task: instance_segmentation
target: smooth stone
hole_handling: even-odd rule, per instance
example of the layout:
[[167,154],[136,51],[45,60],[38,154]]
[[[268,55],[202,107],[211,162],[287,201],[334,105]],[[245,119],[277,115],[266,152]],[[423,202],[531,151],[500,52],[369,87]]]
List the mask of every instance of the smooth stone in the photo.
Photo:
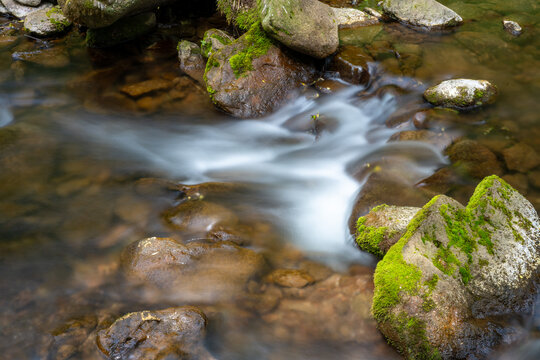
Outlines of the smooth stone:
[[434,0],[384,0],[382,3],[382,8],[387,15],[413,27],[421,27],[429,29],[435,29],[455,26],[460,24],[464,21],[459,15],[452,10]]
[[40,6],[41,0],[14,0],[17,2],[23,5],[34,7]]
[[282,269],[275,270],[267,276],[267,281],[271,282],[282,287],[295,288],[302,288],[314,282],[314,278],[310,274],[303,270]]
[[317,58],[324,58],[334,53],[337,49],[339,45],[338,30],[338,23],[331,7],[316,0],[262,0],[259,9],[259,13],[263,29],[271,36],[286,46],[301,53]]
[[156,91],[170,89],[174,84],[170,81],[162,79],[152,79],[141,82],[129,85],[123,86],[120,90],[125,93],[132,97],[136,97]]
[[364,12],[357,9],[351,8],[333,8],[333,9],[339,29],[357,27],[373,25],[379,23],[379,19]]
[[540,165],[540,155],[530,146],[526,144],[522,143],[518,143],[509,148],[503,150],[502,153],[506,164],[508,169],[526,173],[539,165]]
[[1,0],[4,6],[8,11],[11,14],[19,18],[23,18],[29,14],[38,10],[47,9],[53,6],[51,3],[45,2],[40,5],[36,7],[23,5],[18,2],[14,0]]
[[503,20],[503,28],[509,33],[514,36],[518,36],[521,35],[522,31],[522,28],[517,22],[509,20]]
[[466,139],[457,142],[448,148],[446,152],[454,168],[463,173],[474,178],[481,179],[487,176],[495,174],[499,176],[503,174],[503,170],[502,166],[494,153],[485,146],[475,141]]
[[465,110],[493,103],[497,94],[497,87],[485,80],[457,79],[443,81],[439,84],[428,89],[424,93],[424,98],[433,105],[458,109]]
[[406,130],[394,134],[389,138],[388,142],[401,141],[413,141],[424,142],[432,145],[442,151],[446,149],[456,140],[456,136],[444,131],[438,132],[433,131],[429,130]]
[[178,56],[180,63],[180,69],[186,74],[190,77],[195,80],[200,84],[204,84],[204,73],[206,64],[205,60],[202,55],[201,48],[196,44],[192,42],[185,40],[181,40],[178,45]]
[[33,35],[45,37],[65,33],[71,25],[71,21],[65,17],[59,7],[54,7],[49,9],[42,9],[31,13],[27,15],[24,21],[24,29]]
[[339,51],[334,57],[331,64],[331,69],[338,72],[341,78],[349,83],[365,85],[369,83],[370,78],[369,67],[369,63],[374,63],[374,60],[366,52],[363,48],[352,46],[342,46]]

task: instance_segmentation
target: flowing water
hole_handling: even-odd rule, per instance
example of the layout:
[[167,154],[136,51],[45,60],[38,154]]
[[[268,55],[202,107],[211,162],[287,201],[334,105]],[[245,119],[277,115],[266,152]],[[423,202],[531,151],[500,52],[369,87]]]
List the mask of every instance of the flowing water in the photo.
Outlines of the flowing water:
[[[119,270],[118,255],[128,243],[150,236],[169,236],[188,240],[192,230],[173,227],[165,214],[187,200],[183,185],[214,183],[199,201],[214,203],[233,213],[241,225],[250,227],[251,248],[263,252],[275,268],[310,260],[335,273],[373,272],[375,260],[355,247],[347,225],[355,198],[369,178],[365,173],[387,172],[399,186],[417,192],[416,184],[450,163],[437,144],[404,141],[387,142],[394,133],[414,128],[409,115],[429,107],[420,97],[425,87],[446,78],[465,77],[488,79],[499,86],[501,96],[493,106],[461,116],[462,121],[443,131],[452,137],[465,136],[488,146],[503,161],[500,150],[519,141],[540,152],[537,102],[540,95],[538,3],[525,0],[508,4],[504,1],[446,2],[467,20],[456,32],[430,35],[410,30],[398,24],[387,24],[359,30],[344,30],[341,34],[342,43],[370,53],[377,61],[369,88],[347,85],[332,94],[318,94],[306,88],[298,98],[264,119],[234,120],[214,110],[203,90],[178,72],[174,48],[178,38],[197,39],[202,31],[193,25],[164,27],[140,43],[123,46],[116,51],[87,50],[76,30],[63,39],[47,41],[35,39],[16,31],[20,25],[1,17],[2,35],[0,42],[0,335],[0,349],[5,359],[92,358],[83,351],[57,347],[59,342],[74,348],[83,344],[86,338],[65,330],[66,322],[84,330],[89,317],[117,316],[129,311],[192,303],[186,294],[150,295],[126,283]],[[350,327],[327,319],[329,329],[339,336],[307,340],[314,324],[295,319],[288,312],[276,321],[251,315],[242,305],[208,302],[204,312],[222,314],[211,318],[207,347],[220,359],[260,358],[277,359],[316,358],[389,359],[398,357],[384,341],[371,322],[357,326],[369,332],[347,338]],[[118,91],[123,85],[158,77],[174,83],[179,95],[157,93],[143,100],[130,98]],[[534,358],[539,354],[540,318],[526,324],[528,340],[499,352],[502,358]],[[520,191],[539,209],[538,167],[526,173],[504,170],[518,180]],[[477,180],[462,175],[453,185],[450,194],[465,202]],[[502,16],[519,20],[525,33],[517,39],[502,30]],[[396,203],[408,201],[407,192],[394,199]],[[369,295],[358,308],[369,310]],[[221,221],[224,215],[217,212],[208,216]],[[214,223],[202,221],[210,229]]]

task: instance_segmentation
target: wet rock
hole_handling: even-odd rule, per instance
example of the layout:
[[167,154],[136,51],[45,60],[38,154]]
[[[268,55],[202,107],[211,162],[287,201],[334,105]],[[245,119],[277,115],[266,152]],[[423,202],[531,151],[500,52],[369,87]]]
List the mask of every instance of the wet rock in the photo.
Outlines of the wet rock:
[[380,21],[382,21],[384,17],[381,13],[374,9],[369,7],[365,7],[364,9],[363,7],[363,11],[379,20]]
[[259,8],[259,13],[263,29],[274,38],[291,49],[316,58],[324,58],[330,55],[336,51],[339,45],[338,32],[338,24],[332,8],[316,0],[261,0],[261,5]]
[[335,93],[347,88],[346,84],[340,81],[332,79],[319,79],[314,85],[317,91],[324,94],[328,94]]
[[360,84],[364,85],[368,84],[370,79],[369,63],[375,62],[363,49],[355,46],[343,46],[332,60],[331,69],[339,72],[341,78],[346,81],[355,84]]
[[81,351],[81,346],[90,336],[92,332],[97,326],[97,318],[94,316],[87,316],[79,318],[71,319],[52,331],[52,342],[48,350],[48,358],[53,359],[65,360],[79,356]]
[[509,33],[514,36],[520,36],[522,32],[522,28],[521,27],[517,22],[509,20],[503,20],[502,22],[503,24],[503,28]]
[[70,64],[70,59],[68,54],[66,50],[59,47],[54,47],[40,50],[15,52],[12,55],[13,59],[31,63],[46,67],[55,68],[61,68],[66,66]]
[[230,242],[214,242],[196,241],[183,244],[169,238],[157,238],[153,237],[138,241],[128,246],[122,254],[122,265],[127,276],[136,281],[141,281],[149,287],[159,289],[165,296],[177,300],[208,303],[240,297],[247,283],[261,274],[265,267],[264,258],[252,250],[245,249]]
[[348,29],[344,29],[339,32],[340,45],[346,45],[363,46],[372,43],[375,38],[383,31],[383,25],[380,24],[363,27],[360,27]]
[[481,106],[493,103],[497,94],[497,88],[489,82],[484,80],[455,79],[453,80],[448,80],[428,89],[424,93],[425,99],[434,105],[464,110]]
[[135,84],[127,85],[121,88],[121,91],[133,97],[137,97],[146,94],[156,91],[161,90],[165,90],[171,88],[174,84],[170,81],[162,79],[152,79],[146,81],[140,82]]
[[178,56],[180,63],[180,69],[189,76],[200,84],[204,84],[204,74],[206,63],[202,55],[200,47],[195,43],[184,40],[178,43]]
[[379,21],[379,19],[363,11],[358,10],[353,8],[333,8],[333,10],[339,29],[355,27],[366,26],[377,24]]
[[397,242],[405,232],[409,223],[415,215],[421,209],[416,207],[391,206],[385,205],[379,205],[371,210],[368,214],[359,218],[357,222],[356,237],[356,242],[361,249],[382,258],[391,246]]
[[[211,202],[205,201],[190,200],[184,202],[172,209],[165,212],[164,217],[166,221],[176,229],[198,234],[203,234],[210,231],[214,228],[221,225],[226,226],[230,226],[235,225],[238,221],[237,216],[230,210],[220,205]],[[192,199],[196,199],[194,196]]]
[[502,175],[503,171],[502,167],[495,154],[486,147],[475,141],[471,140],[462,140],[451,146],[447,151],[447,153],[454,167],[460,171],[472,177],[480,179],[490,175]]
[[207,64],[205,78],[207,89],[215,105],[224,111],[238,117],[259,117],[272,111],[284,102],[294,96],[294,91],[304,83],[312,82],[316,76],[314,68],[310,65],[295,60],[275,45],[266,36],[261,28],[252,28],[249,32],[210,57]]
[[231,44],[235,39],[230,35],[223,30],[215,29],[210,29],[205,32],[203,39],[201,42],[201,48],[202,54],[205,58],[209,58],[212,54],[222,49],[226,46]]
[[455,141],[456,137],[451,134],[447,132],[436,132],[428,130],[406,130],[394,134],[389,138],[388,142],[399,141],[413,141],[424,142],[432,145],[436,147],[441,151],[447,148]]
[[109,47],[133,40],[150,32],[156,27],[156,18],[155,14],[151,12],[145,13],[122,19],[111,25],[103,28],[91,28],[87,30],[86,42],[88,47]]
[[18,41],[19,41],[19,37],[17,36],[4,35],[0,35],[0,50],[8,49],[13,47],[13,46],[17,45]]
[[39,10],[51,8],[53,5],[48,2],[44,2],[38,6],[29,6],[15,0],[1,0],[1,2],[8,11],[11,14],[19,18],[23,18],[31,13]]
[[435,173],[428,177],[419,181],[415,186],[430,195],[430,196],[434,196],[440,194],[445,194],[452,189],[455,185],[459,183],[459,178],[453,169],[449,167],[445,167],[436,171]]
[[[171,1],[169,0],[136,0],[117,2],[119,1],[101,0],[59,0],[58,2],[66,16],[75,23],[85,26],[92,29],[108,27],[122,18],[126,18],[132,15],[149,11],[154,9],[163,4]],[[133,22],[132,26],[135,27],[137,24]]]
[[385,13],[391,17],[396,19],[408,25],[430,29],[435,29],[455,26],[460,24],[464,21],[457,13],[434,0],[383,0],[382,7]]
[[275,270],[267,276],[267,281],[271,282],[282,287],[295,288],[301,288],[307,286],[315,281],[312,276],[305,271],[301,270],[282,269]]
[[129,313],[118,319],[109,327],[98,332],[96,343],[105,356],[111,359],[180,359],[193,358],[210,360],[214,358],[205,350],[202,344],[206,331],[207,320],[205,315],[200,309],[190,306],[185,306],[156,311],[145,311]]
[[26,16],[24,23],[24,29],[33,35],[46,37],[61,34],[67,31],[71,25],[70,20],[65,17],[58,6],[56,6],[49,9],[44,9],[33,12]]
[[414,126],[419,129],[437,129],[435,130],[447,129],[465,121],[458,111],[453,109],[441,108],[434,108],[415,113],[412,118]]
[[411,221],[404,236],[391,248],[377,267],[375,273],[375,289],[372,311],[382,333],[408,358],[426,358],[459,359],[472,357],[487,358],[491,350],[499,344],[519,341],[526,333],[513,323],[504,321],[504,315],[531,315],[537,290],[538,273],[540,266],[540,219],[530,203],[500,178],[491,175],[478,185],[466,208],[454,200],[443,195],[433,198]]
[[540,155],[531,147],[523,143],[519,143],[511,147],[503,150],[502,152],[506,165],[508,169],[517,171],[525,173],[539,165],[540,165]]

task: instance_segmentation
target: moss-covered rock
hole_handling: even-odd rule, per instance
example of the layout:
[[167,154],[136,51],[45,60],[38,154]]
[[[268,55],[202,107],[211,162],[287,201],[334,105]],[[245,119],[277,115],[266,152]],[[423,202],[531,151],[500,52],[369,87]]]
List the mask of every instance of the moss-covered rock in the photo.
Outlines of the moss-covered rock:
[[430,29],[437,29],[455,26],[460,24],[464,21],[459,15],[452,10],[434,0],[384,0],[382,4],[384,13],[395,19],[403,23],[414,27],[418,27]]
[[226,46],[232,43],[235,39],[230,35],[223,30],[215,29],[211,29],[206,31],[201,42],[201,52],[204,57],[208,58],[215,52],[220,50]]
[[419,212],[409,224],[405,233],[378,264],[375,273],[375,290],[372,311],[381,331],[395,347],[410,359],[463,359],[471,357],[486,358],[492,348],[511,338],[518,341],[520,330],[509,323],[505,323],[500,316],[512,314],[531,314],[534,300],[538,290],[538,277],[540,265],[540,219],[530,203],[501,179],[496,176],[489,176],[478,185],[466,208],[453,199],[443,196],[436,196]]
[[24,29],[31,34],[44,37],[58,35],[67,31],[71,26],[71,21],[64,16],[59,6],[56,6],[51,8],[39,10],[31,13],[25,18],[24,25]]
[[441,83],[428,89],[424,93],[424,98],[433,105],[464,110],[474,108],[493,103],[494,102],[498,91],[496,86],[485,80],[454,79],[441,82]]
[[337,49],[339,44],[338,31],[338,22],[332,8],[316,0],[259,0],[259,14],[264,30],[272,37],[288,47],[294,50],[307,55],[318,58],[324,58],[334,53]]
[[361,249],[382,258],[391,246],[397,242],[405,232],[408,224],[420,209],[415,207],[405,207],[397,206],[379,205],[371,210],[367,215],[359,218],[357,222],[356,242]]
[[178,51],[178,56],[180,63],[180,69],[189,76],[201,84],[204,84],[204,72],[206,64],[205,60],[202,55],[202,51],[198,44],[185,40],[183,40],[178,43],[177,49]]

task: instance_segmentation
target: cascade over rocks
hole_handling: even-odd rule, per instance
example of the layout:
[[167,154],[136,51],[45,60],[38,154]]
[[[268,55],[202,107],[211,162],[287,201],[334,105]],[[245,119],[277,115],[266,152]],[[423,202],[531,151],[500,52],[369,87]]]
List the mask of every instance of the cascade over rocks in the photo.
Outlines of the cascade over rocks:
[[489,176],[479,184],[466,207],[451,198],[441,195],[434,198],[418,212],[408,226],[406,232],[377,265],[374,278],[375,288],[372,311],[382,333],[409,359],[423,358],[446,359],[486,358],[494,347],[521,339],[525,332],[516,325],[505,322],[505,315],[530,316],[537,293],[540,266],[540,220],[532,205],[520,194],[497,176]]

